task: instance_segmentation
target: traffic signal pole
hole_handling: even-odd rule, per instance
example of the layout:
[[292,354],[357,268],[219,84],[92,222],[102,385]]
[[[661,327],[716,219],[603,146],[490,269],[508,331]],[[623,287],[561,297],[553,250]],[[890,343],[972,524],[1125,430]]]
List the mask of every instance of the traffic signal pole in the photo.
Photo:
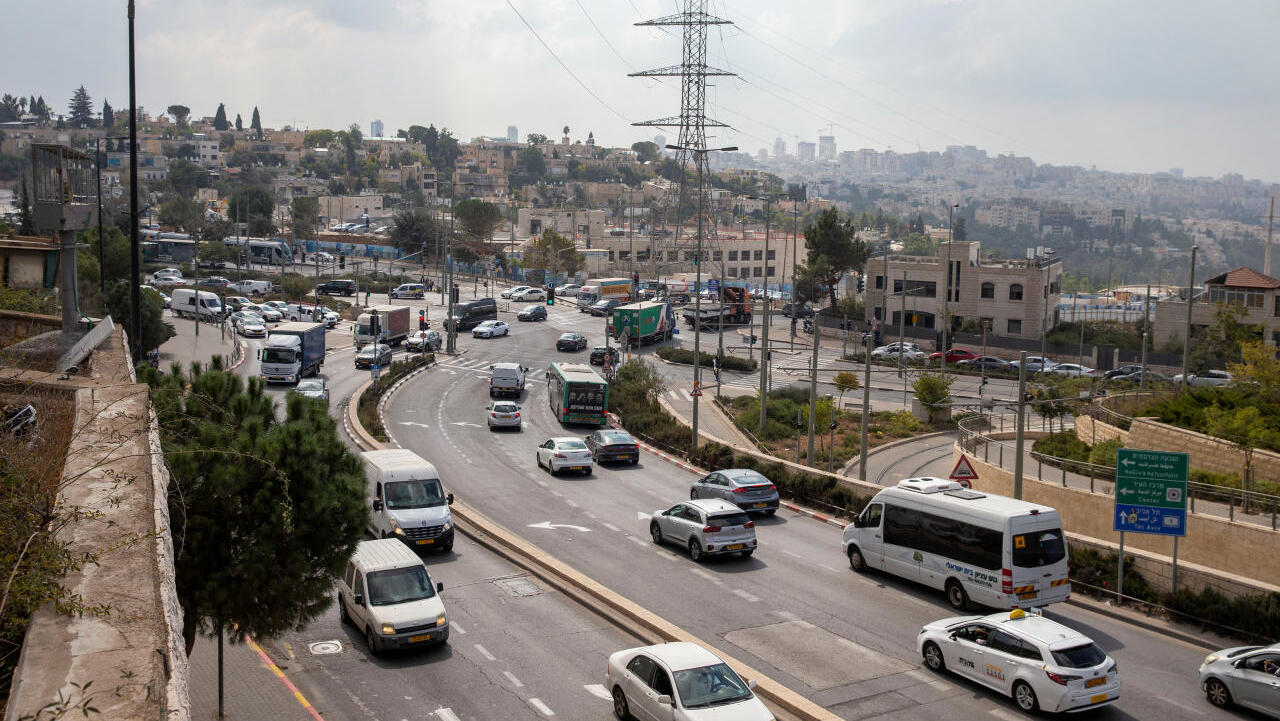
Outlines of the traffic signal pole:
[[1027,351],[1020,351],[1020,357],[1018,377],[1018,386],[1016,422],[1015,463],[1013,481],[1013,498],[1022,500],[1024,465],[1024,452],[1026,401],[1026,373]]

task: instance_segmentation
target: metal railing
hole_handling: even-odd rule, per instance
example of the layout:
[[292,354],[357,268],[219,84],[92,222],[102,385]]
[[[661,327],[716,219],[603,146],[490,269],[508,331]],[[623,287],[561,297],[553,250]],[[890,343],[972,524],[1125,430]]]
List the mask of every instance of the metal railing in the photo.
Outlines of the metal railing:
[[[1188,482],[1189,512],[1226,518],[1236,522],[1237,513],[1250,513],[1257,517],[1247,522],[1270,526],[1271,530],[1280,530],[1280,496],[1226,486],[1197,482]],[[1053,481],[1055,472],[1059,473],[1061,486],[1084,488],[1084,476],[1088,477],[1088,492],[1110,496],[1114,494],[1115,466],[1102,465],[1030,451],[1029,455],[1036,463],[1036,476],[1043,481]],[[961,448],[985,462],[1012,471],[1016,457],[1016,447],[1013,442],[989,437],[988,432],[997,427],[989,416],[979,415],[961,420],[957,425],[957,442]],[[1070,483],[1069,473],[1081,477],[1075,486]],[[1050,475],[1044,474],[1047,465]],[[1003,418],[999,427],[1003,428]]]

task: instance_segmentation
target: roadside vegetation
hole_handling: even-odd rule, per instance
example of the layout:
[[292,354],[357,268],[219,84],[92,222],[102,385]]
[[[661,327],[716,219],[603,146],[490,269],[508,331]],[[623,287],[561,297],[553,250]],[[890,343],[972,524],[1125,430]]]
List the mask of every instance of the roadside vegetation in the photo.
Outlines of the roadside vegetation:
[[378,414],[377,408],[383,395],[401,378],[413,371],[434,362],[434,353],[407,355],[404,360],[396,360],[380,375],[376,386],[371,386],[358,398],[357,415],[364,428],[372,437],[381,442],[389,442],[389,438]]
[[[656,351],[657,356],[669,362],[678,364],[693,365],[694,359],[694,350],[667,346],[661,346]],[[758,366],[758,361],[725,354],[720,369],[747,372],[754,372]],[[699,357],[701,366],[709,370],[715,357],[713,353],[701,352]]]

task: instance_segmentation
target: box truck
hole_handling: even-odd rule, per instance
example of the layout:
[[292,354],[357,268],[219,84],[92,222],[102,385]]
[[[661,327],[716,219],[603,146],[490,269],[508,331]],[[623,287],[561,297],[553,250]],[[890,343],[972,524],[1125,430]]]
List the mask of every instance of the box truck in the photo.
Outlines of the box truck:
[[259,349],[260,375],[265,382],[285,382],[296,383],[303,377],[317,374],[325,356],[325,327],[323,323],[291,322],[282,324],[270,330],[264,349]]
[[374,341],[374,325],[376,316],[377,332],[377,341],[392,346],[398,345],[406,339],[410,331],[410,308],[406,306],[378,305],[369,307],[359,315],[354,326],[354,343],[358,349],[369,343]]
[[613,310],[609,333],[620,343],[626,342],[633,346],[654,342],[660,342],[671,339],[675,324],[675,317],[670,305],[665,302],[644,301],[621,306]]

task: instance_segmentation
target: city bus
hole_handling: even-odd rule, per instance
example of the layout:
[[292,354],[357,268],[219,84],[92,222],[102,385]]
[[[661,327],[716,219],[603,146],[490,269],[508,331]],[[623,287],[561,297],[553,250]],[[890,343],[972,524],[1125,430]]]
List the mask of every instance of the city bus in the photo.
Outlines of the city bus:
[[926,477],[903,480],[878,492],[843,533],[843,546],[854,571],[881,570],[944,591],[950,604],[962,611],[972,603],[999,609],[1038,607],[1068,600],[1070,593],[1067,544],[1058,511],[1047,506],[967,489],[952,480]]
[[575,363],[552,363],[547,374],[547,382],[550,408],[554,416],[563,424],[584,424],[602,426],[607,423],[606,414],[608,406],[608,383],[587,364]]

